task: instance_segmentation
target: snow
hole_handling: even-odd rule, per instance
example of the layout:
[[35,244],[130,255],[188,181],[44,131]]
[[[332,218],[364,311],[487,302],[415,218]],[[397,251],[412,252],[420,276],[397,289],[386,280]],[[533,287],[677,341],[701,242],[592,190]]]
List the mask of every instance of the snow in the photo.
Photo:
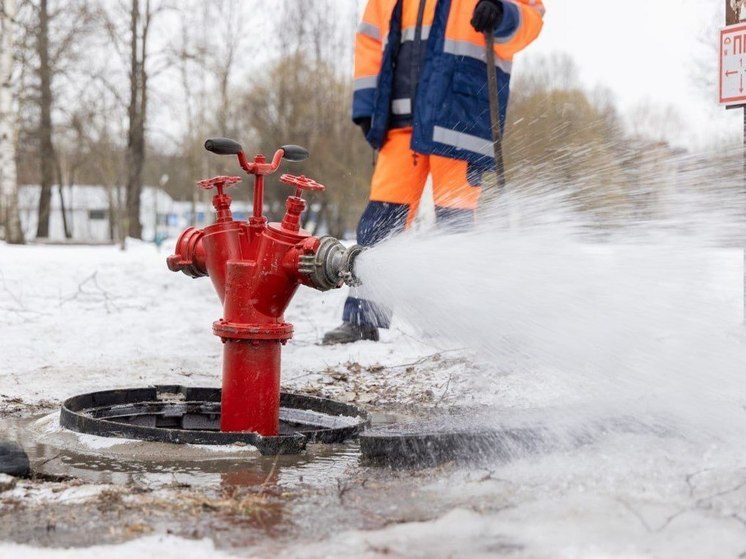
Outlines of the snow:
[[202,451],[215,453],[258,452],[257,448],[251,445],[239,445],[235,444],[225,445],[212,445],[192,444],[188,444],[187,447],[193,448]]
[[232,559],[239,556],[215,549],[213,542],[209,540],[191,540],[165,535],[153,535],[118,545],[96,546],[87,548],[55,549],[41,549],[23,545],[5,544],[0,543],[0,557],[5,557],[17,559],[98,559],[102,557],[109,559],[130,559],[134,557],[157,557],[161,559],[204,559],[207,555],[213,559]]
[[37,503],[55,503],[78,504],[87,502],[99,496],[103,493],[111,490],[113,486],[102,484],[76,485],[71,487],[62,486],[54,483],[42,487],[26,481],[22,481],[13,489],[3,494],[4,498],[14,498],[24,500],[32,500]]
[[[266,543],[272,554],[291,557],[409,556],[414,557],[514,555],[518,557],[679,557],[736,556],[746,550],[743,465],[746,452],[730,438],[706,440],[695,436],[665,437],[655,433],[612,433],[594,444],[492,464],[486,471],[462,470],[434,475],[430,485],[405,497],[426,510],[430,502],[440,505],[426,520],[397,516],[396,504],[379,513],[393,521],[373,530],[345,529],[315,541]],[[164,262],[171,248],[130,241],[127,252],[108,247],[0,246],[0,404],[20,397],[26,405],[57,406],[63,399],[83,392],[153,384],[220,385],[221,344],[210,329],[222,311],[209,279],[194,280],[168,271]],[[323,333],[339,323],[345,291],[321,293],[301,287],[285,317],[295,325],[295,337],[283,350],[283,387],[370,405],[375,410],[413,411],[424,406],[498,405],[505,411],[540,407],[549,422],[572,413],[571,405],[593,396],[592,387],[567,385],[568,374],[548,366],[527,372],[530,359],[517,356],[500,364],[500,370],[514,368],[526,374],[491,374],[492,369],[459,343],[446,344],[395,318],[394,329],[382,333],[381,343],[364,342],[342,347],[319,346]],[[253,556],[253,550],[218,551],[211,540],[188,540],[166,535],[153,535],[117,545],[73,549],[45,549],[0,542],[0,557],[37,559],[153,557],[186,559],[208,556],[218,559]],[[729,249],[713,251],[701,267],[721,272],[706,275],[696,284],[729,309],[725,322],[732,326],[740,317],[742,251]],[[112,489],[111,485],[90,484],[63,488],[22,482],[4,495],[37,502],[84,502]],[[734,384],[721,384],[704,365],[712,355],[695,346],[678,362],[692,361],[692,375],[713,379],[713,388],[736,398]],[[93,450],[128,443],[79,434],[80,441]],[[741,361],[726,355],[712,363],[721,370],[730,368],[735,379],[742,373]],[[42,433],[53,434],[58,429],[54,413],[36,424]],[[722,346],[728,352],[742,343],[734,330]],[[716,408],[703,407],[700,414],[719,418]],[[232,445],[214,452],[254,451]],[[680,349],[663,335],[655,343]],[[589,370],[582,382],[593,379]]]
[[[21,398],[26,402],[59,401],[82,392],[156,384],[185,384],[195,386],[220,386],[221,341],[212,334],[212,322],[221,316],[221,306],[208,278],[194,279],[167,271],[165,259],[171,247],[159,251],[148,243],[131,242],[124,253],[116,247],[48,246],[0,246],[0,330],[4,360],[0,372],[0,398]],[[342,349],[318,345],[325,330],[339,325],[345,293],[341,290],[323,294],[302,286],[285,316],[295,327],[295,337],[283,350],[283,384],[290,389],[318,385],[325,369],[343,367],[347,362],[389,366],[413,362],[425,355],[438,353],[438,349],[413,339],[411,331],[394,330],[383,334],[383,343],[359,343]],[[392,389],[402,386],[402,398],[416,398],[421,390],[405,381],[379,379]],[[330,393],[342,393],[342,388],[329,385]]]
[[648,455],[638,454],[636,463],[618,461],[620,457],[641,446],[641,441],[632,437],[612,437],[599,446],[573,453],[541,456],[516,461],[505,466],[483,471],[465,471],[436,481],[417,497],[424,500],[453,499],[456,506],[431,521],[393,523],[377,530],[346,530],[322,542],[292,546],[284,555],[298,559],[364,557],[372,553],[402,557],[495,557],[589,558],[608,557],[627,558],[738,557],[746,548],[746,533],[743,529],[743,470],[735,459],[727,469],[713,457],[681,463],[676,456],[695,456],[685,444],[669,443],[662,449],[659,440],[649,439],[643,446]]
[[95,450],[106,449],[122,445],[131,444],[139,444],[141,441],[131,439],[117,438],[111,438],[103,437],[81,433],[75,433],[76,437],[82,445],[89,449]]
[[16,478],[7,474],[0,473],[0,493],[14,488],[17,482]]
[[[141,441],[131,439],[102,437],[89,434],[67,431],[69,433],[73,435],[81,446],[91,450],[99,450],[106,449],[122,445],[135,444],[141,443]],[[59,412],[53,412],[34,421],[32,427],[36,432],[43,436],[53,436],[59,433],[66,431],[61,425]]]

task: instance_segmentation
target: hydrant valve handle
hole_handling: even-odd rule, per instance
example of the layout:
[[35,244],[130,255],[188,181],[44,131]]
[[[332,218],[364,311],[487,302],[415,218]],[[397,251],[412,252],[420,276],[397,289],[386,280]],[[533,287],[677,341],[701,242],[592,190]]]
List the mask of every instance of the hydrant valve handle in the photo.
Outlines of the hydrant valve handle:
[[307,149],[303,147],[296,145],[285,145],[280,148],[283,150],[283,159],[294,162],[298,162],[306,160],[310,155]]
[[296,176],[288,174],[284,174],[280,176],[280,181],[286,184],[294,186],[298,189],[296,196],[300,198],[301,191],[307,190],[308,191],[324,191],[326,187],[310,178],[303,176]]
[[226,138],[212,138],[207,140],[204,145],[205,149],[219,155],[237,155],[243,151],[241,145],[234,140]]
[[241,177],[233,176],[217,176],[210,179],[202,180],[197,183],[200,189],[210,190],[214,188],[218,190],[218,194],[222,196],[224,188],[228,188],[238,183],[242,180]]

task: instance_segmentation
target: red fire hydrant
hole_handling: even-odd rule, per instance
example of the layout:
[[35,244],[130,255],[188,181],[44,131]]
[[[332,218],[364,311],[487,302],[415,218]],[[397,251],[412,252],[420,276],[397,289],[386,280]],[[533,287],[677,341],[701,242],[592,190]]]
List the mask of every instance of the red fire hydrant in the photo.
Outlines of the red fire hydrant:
[[205,142],[206,149],[220,155],[237,155],[240,166],[254,178],[253,214],[248,221],[234,221],[230,207],[232,198],[223,191],[241,181],[240,177],[218,177],[198,182],[200,188],[217,190],[212,202],[216,212],[216,222],[202,229],[186,228],[177,241],[175,251],[167,260],[169,270],[182,272],[193,278],[209,276],[223,305],[223,317],[213,323],[213,331],[224,343],[221,413],[221,432],[251,431],[266,436],[279,435],[280,367],[280,348],[293,336],[293,326],[284,320],[284,312],[300,283],[324,291],[356,282],[352,271],[355,258],[363,249],[356,245],[347,249],[334,237],[314,237],[300,227],[300,218],[306,203],[301,197],[304,190],[323,191],[325,186],[303,176],[282,175],[280,181],[296,188],[295,194],[288,197],[282,223],[268,223],[263,213],[264,176],[274,173],[282,160],[299,161],[308,158],[308,151],[298,146],[284,146],[276,151],[270,163],[260,153],[249,163],[239,143],[219,137]]

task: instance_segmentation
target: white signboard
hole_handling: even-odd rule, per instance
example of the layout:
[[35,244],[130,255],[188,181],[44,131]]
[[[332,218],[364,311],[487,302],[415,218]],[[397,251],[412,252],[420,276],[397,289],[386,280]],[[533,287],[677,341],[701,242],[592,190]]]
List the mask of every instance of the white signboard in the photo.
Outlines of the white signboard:
[[725,105],[746,105],[746,24],[738,24],[724,27],[720,32],[719,103]]

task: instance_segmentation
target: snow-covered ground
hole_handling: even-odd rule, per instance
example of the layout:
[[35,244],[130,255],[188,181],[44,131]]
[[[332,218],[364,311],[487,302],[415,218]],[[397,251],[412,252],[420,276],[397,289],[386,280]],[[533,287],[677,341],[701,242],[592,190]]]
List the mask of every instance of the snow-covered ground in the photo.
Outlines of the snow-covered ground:
[[214,559],[235,559],[240,556],[217,550],[211,541],[207,540],[194,541],[166,535],[159,536],[148,536],[116,546],[94,546],[82,549],[77,548],[67,549],[35,549],[27,546],[10,544],[0,545],[0,551],[9,558],[40,559],[98,559],[102,557],[109,559],[153,558],[166,559],[203,559],[208,556]]
[[[157,252],[153,245],[131,242],[128,251],[122,252],[115,247],[15,246],[0,245],[0,317],[2,366],[0,370],[0,402],[19,398],[28,403],[60,400],[81,392],[99,389],[171,383],[219,387],[222,344],[212,333],[212,322],[220,317],[222,309],[208,278],[194,279],[167,271],[165,261],[169,247]],[[456,354],[417,339],[403,323],[383,335],[383,343],[363,342],[342,348],[319,345],[324,332],[340,324],[345,292],[341,290],[324,293],[301,287],[285,316],[295,327],[294,339],[283,349],[283,385],[288,388],[317,388],[336,398],[402,404],[440,396],[448,377],[442,362],[447,359],[449,366],[468,367]],[[359,375],[359,367],[396,367],[397,374]],[[362,381],[376,384],[371,392]],[[412,369],[412,364],[427,365],[433,365]],[[414,372],[421,378],[411,383]]]
[[[262,539],[226,544],[219,527],[174,536],[134,525],[111,545],[72,550],[0,542],[0,558],[56,559],[98,557],[242,557],[265,556],[310,557],[493,557],[737,557],[746,555],[746,445],[728,437],[721,440],[678,434],[665,424],[663,429],[615,430],[557,451],[516,456],[514,460],[465,468],[450,466],[413,474],[355,468],[356,478],[345,479],[336,469],[331,500],[289,488],[279,479],[277,499],[295,502],[277,522],[286,528],[279,536],[270,530]],[[113,247],[0,246],[0,419],[56,406],[61,400],[74,394],[101,389],[166,383],[219,386],[221,345],[211,332],[211,322],[220,316],[220,307],[208,279],[193,280],[165,269],[168,246],[159,253],[152,245],[132,243],[124,253]],[[593,392],[569,394],[560,374],[555,378],[547,371],[490,377],[490,368],[458,344],[449,345],[397,320],[379,343],[363,342],[338,348],[318,345],[324,331],[338,324],[345,293],[338,291],[323,294],[301,287],[286,316],[295,326],[295,337],[283,351],[283,387],[365,404],[369,409],[402,413],[425,408],[491,404],[503,410],[546,408],[545,421],[555,421]],[[24,481],[0,498],[0,518],[88,501],[103,511],[100,495],[127,494],[115,502],[126,510],[164,506],[151,494],[138,494],[131,485],[83,483],[72,487],[44,481]],[[740,304],[741,251],[719,251],[712,260],[730,271],[712,285],[712,300],[724,301],[729,313]],[[230,509],[232,496],[201,503],[203,514]],[[741,355],[733,355],[733,371],[740,373],[744,363]],[[721,387],[734,400],[738,385]],[[741,343],[738,329],[727,333],[728,339]]]

